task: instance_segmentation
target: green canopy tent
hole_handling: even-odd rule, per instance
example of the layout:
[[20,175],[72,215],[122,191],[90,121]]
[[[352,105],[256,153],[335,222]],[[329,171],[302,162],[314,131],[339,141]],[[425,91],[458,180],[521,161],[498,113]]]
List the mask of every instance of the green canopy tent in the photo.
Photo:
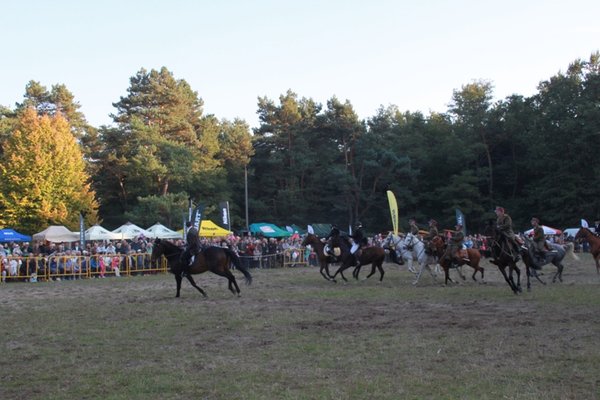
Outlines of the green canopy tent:
[[303,235],[307,233],[307,230],[300,227],[300,226],[293,224],[292,223],[291,228],[292,228],[294,232],[298,232],[298,234]]
[[315,235],[319,237],[327,237],[329,234],[331,230],[332,224],[315,223],[311,225]]
[[264,223],[254,223],[250,225],[250,232],[254,235],[261,235],[265,237],[272,238],[289,237],[293,234],[286,230],[282,229],[277,226],[273,224],[268,223]]

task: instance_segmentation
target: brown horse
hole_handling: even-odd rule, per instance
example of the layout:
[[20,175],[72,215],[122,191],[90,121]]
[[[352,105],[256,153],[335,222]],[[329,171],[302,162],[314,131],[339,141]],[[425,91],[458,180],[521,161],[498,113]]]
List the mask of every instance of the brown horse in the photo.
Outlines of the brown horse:
[[[240,296],[240,290],[235,278],[230,269],[230,265],[232,264],[243,273],[247,284],[251,284],[252,278],[248,270],[240,261],[238,256],[230,249],[218,247],[208,247],[195,256],[193,263],[189,268],[189,272],[185,275],[192,286],[198,290],[205,298],[207,295],[203,289],[198,286],[192,277],[192,274],[198,274],[209,271],[228,279],[229,283],[228,287],[231,292]],[[154,244],[150,260],[154,263],[163,256],[166,258],[168,267],[175,277],[177,286],[176,297],[180,297],[180,291],[181,287],[183,266],[180,259],[181,254],[184,250],[170,242],[157,239]]]
[[[466,250],[469,263],[461,259],[450,259],[443,257],[447,246],[442,237],[438,235],[432,239],[432,243],[435,249],[436,256],[438,257],[439,265],[443,268],[445,275],[445,285],[449,282],[453,282],[449,275],[449,269],[455,267],[459,267],[466,264],[474,269],[472,279],[477,282],[476,276],[477,272],[480,272],[482,281],[485,283],[484,278],[484,268],[479,265],[481,258],[479,250],[470,248]],[[461,269],[456,269],[463,280],[467,280],[460,270]]]
[[302,246],[305,247],[309,244],[313,248],[317,255],[319,262],[321,275],[328,281],[333,281],[329,271],[329,264],[336,261],[333,257],[325,253],[324,249],[325,245],[316,235],[312,234],[308,234],[302,242]]
[[600,237],[599,237],[587,228],[581,227],[575,236],[575,240],[581,241],[584,240],[588,242],[590,246],[590,251],[596,264],[597,273],[600,274]]
[[343,276],[343,271],[355,265],[353,272],[353,277],[358,280],[358,276],[361,266],[371,263],[372,269],[367,278],[371,277],[375,273],[376,269],[380,271],[380,282],[383,279],[384,273],[382,266],[385,259],[385,250],[380,247],[368,247],[361,250],[358,259],[358,265],[355,264],[356,259],[354,255],[350,253],[350,243],[346,237],[336,238],[336,243],[332,243],[335,247],[339,247],[341,251],[341,265],[331,278],[334,282],[338,272],[347,283],[347,279]]

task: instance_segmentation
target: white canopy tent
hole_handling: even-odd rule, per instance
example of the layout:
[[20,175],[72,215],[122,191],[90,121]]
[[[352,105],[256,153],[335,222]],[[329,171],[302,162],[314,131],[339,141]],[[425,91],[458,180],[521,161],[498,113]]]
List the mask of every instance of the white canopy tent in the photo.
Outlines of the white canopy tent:
[[66,227],[62,226],[50,226],[42,231],[33,235],[32,238],[33,241],[45,241],[58,243],[63,242],[75,242],[79,240],[79,234],[75,232],[69,231]]
[[121,235],[110,231],[106,229],[99,225],[94,225],[85,231],[85,240],[116,240],[121,239]]
[[148,232],[150,232],[153,238],[168,239],[182,239],[183,237],[181,233],[175,231],[170,229],[163,225],[157,222],[157,223],[147,229]]
[[[562,231],[558,229],[553,228],[543,225],[542,226],[543,230],[545,235],[558,235],[562,234]],[[527,235],[532,235],[533,233],[533,229],[531,229],[524,232]]]
[[132,239],[141,236],[148,237],[152,237],[152,234],[146,230],[128,221],[127,223],[112,231],[112,233],[118,234],[118,239]]

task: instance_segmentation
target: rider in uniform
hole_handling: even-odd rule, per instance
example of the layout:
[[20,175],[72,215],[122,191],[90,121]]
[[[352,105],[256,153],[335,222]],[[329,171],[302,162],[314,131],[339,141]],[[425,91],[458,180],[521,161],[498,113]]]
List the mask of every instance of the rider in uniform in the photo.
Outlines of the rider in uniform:
[[470,261],[466,252],[463,248],[464,236],[462,224],[458,223],[455,227],[455,231],[453,232],[451,237],[448,243],[448,247],[446,252],[444,258],[457,261],[458,263],[463,262],[468,262]]
[[531,222],[533,229],[533,245],[537,256],[543,259],[545,259],[547,252],[547,247],[546,238],[542,227],[538,218],[536,217],[532,217]]
[[519,242],[513,230],[512,225],[512,220],[510,216],[506,213],[503,207],[497,206],[495,210],[497,217],[496,225],[498,229],[501,233],[508,247],[508,252],[512,255],[515,260],[518,260],[518,256],[523,244]]
[[409,229],[410,233],[416,236],[419,234],[419,228],[416,222],[415,218],[410,218],[409,221]]
[[194,256],[199,252],[201,248],[201,244],[198,230],[194,227],[191,221],[188,221],[186,224],[187,231],[186,236],[186,246],[185,250],[181,255],[182,271],[181,275],[183,276],[189,274],[190,266],[190,261],[193,255]]
[[423,237],[423,239],[426,245],[426,253],[428,254],[432,254],[435,250],[433,246],[432,239],[439,235],[438,229],[437,226],[437,221],[433,219],[429,219],[429,230],[428,234]]

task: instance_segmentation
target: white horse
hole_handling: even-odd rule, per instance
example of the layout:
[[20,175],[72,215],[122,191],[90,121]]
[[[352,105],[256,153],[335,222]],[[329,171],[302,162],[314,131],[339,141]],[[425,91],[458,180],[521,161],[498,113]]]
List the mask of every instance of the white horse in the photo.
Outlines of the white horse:
[[[425,244],[418,236],[408,233],[403,239],[397,235],[389,234],[383,244],[384,247],[389,247],[394,246],[396,250],[400,253],[402,257],[408,264],[408,270],[416,274],[416,280],[412,283],[416,286],[425,268],[428,270],[434,279],[436,278],[436,274],[430,267],[430,265],[436,265],[437,261],[435,257],[426,253],[425,250]],[[417,272],[413,266],[413,260],[416,260],[419,265],[419,269]]]

